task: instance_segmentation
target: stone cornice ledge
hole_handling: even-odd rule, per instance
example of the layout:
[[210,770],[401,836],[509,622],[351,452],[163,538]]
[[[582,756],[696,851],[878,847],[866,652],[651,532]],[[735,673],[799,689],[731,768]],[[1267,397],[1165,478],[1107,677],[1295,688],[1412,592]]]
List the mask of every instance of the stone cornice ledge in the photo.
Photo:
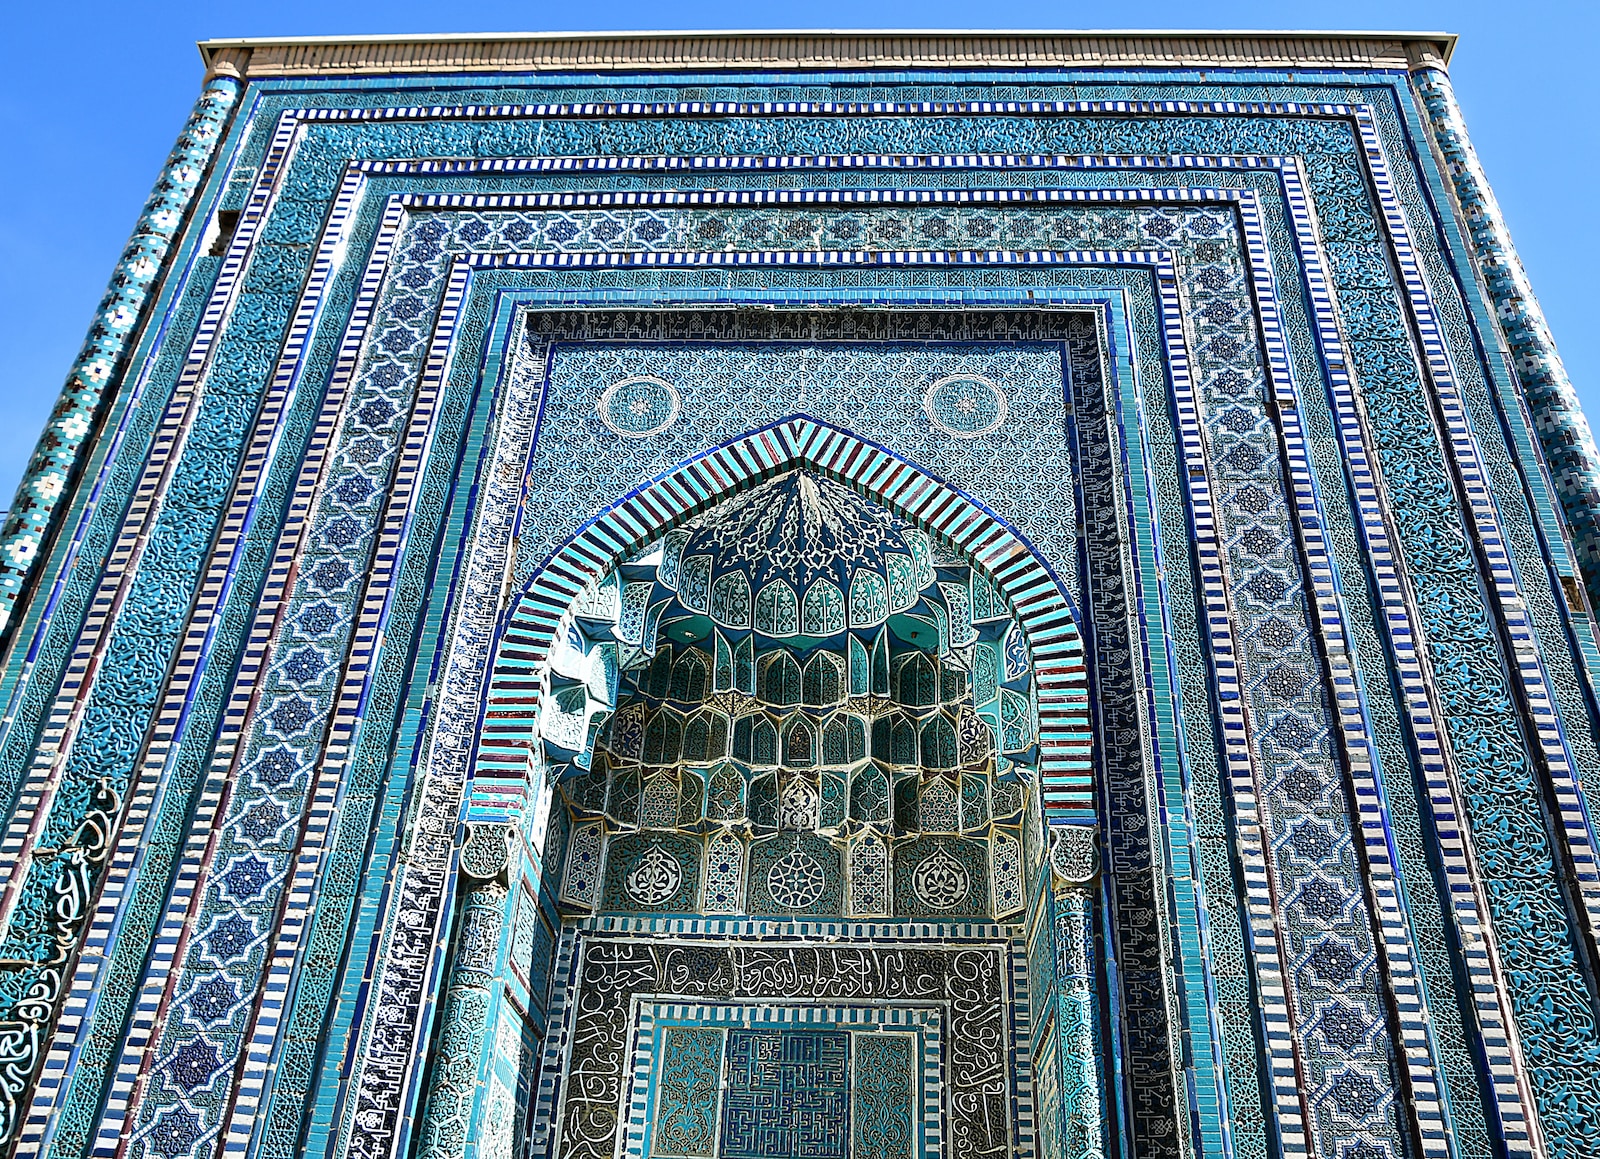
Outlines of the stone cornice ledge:
[[394,36],[215,39],[198,43],[208,74],[247,78],[486,72],[605,72],[749,70],[880,70],[998,68],[1151,68],[1410,69],[1446,66],[1458,38],[1448,33],[1380,31],[817,31],[515,33]]

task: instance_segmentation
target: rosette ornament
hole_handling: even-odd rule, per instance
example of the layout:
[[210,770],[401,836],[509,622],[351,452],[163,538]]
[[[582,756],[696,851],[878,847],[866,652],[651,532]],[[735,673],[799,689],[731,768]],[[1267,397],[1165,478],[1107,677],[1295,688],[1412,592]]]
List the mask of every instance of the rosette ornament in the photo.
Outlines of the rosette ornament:
[[774,640],[825,639],[846,631],[875,629],[897,614],[914,612],[927,593],[936,594],[932,547],[925,533],[835,481],[806,471],[792,471],[721,503],[665,538],[649,605],[656,622],[704,616],[727,633],[751,632]]

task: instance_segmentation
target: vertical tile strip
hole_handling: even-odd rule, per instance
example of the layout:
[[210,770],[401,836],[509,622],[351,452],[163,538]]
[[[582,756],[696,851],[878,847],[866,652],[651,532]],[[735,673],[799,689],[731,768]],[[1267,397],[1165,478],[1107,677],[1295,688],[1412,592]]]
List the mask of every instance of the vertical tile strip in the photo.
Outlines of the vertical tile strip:
[[[1373,576],[1372,591],[1381,613],[1378,626],[1388,643],[1410,738],[1428,794],[1418,805],[1428,814],[1447,888],[1443,891],[1458,940],[1481,1045],[1487,1064],[1482,1073],[1489,1084],[1510,1157],[1533,1159],[1542,1154],[1530,1091],[1517,1078],[1521,1068],[1515,1027],[1478,868],[1466,826],[1467,814],[1453,759],[1441,733],[1443,716],[1428,672],[1420,616],[1397,557],[1386,488],[1382,486],[1372,440],[1356,397],[1300,163],[1284,159],[1279,166],[1326,373],[1327,390],[1353,501],[1356,524]],[[1409,1031],[1402,1039],[1408,1055],[1412,1049]]]
[[1273,414],[1284,453],[1288,498],[1313,606],[1312,618],[1326,667],[1326,680],[1341,756],[1352,787],[1352,806],[1380,969],[1398,1032],[1402,1073],[1409,1091],[1407,1105],[1420,1155],[1426,1159],[1447,1159],[1451,1154],[1438,1064],[1428,1029],[1428,1014],[1395,866],[1387,807],[1377,771],[1364,691],[1351,654],[1337,575],[1324,530],[1326,523],[1312,470],[1298,390],[1293,380],[1289,351],[1257,195],[1249,190],[1237,196],[1252,284],[1257,300]]
[[[198,408],[217,337],[242,284],[242,275],[296,135],[297,123],[291,115],[280,120],[248,206],[239,223],[184,364],[155,431],[140,476],[101,574],[19,794],[16,809],[0,843],[0,930],[9,930],[23,886],[33,868],[36,843],[46,825],[93,690],[113,627],[137,575],[148,541]],[[62,976],[53,991],[33,1005],[44,1019],[33,1039],[36,1054],[28,1070],[37,1068],[50,1041],[48,1026],[61,995]],[[29,1122],[29,1138],[18,1143],[32,1153],[39,1147],[41,1123]],[[122,803],[117,801],[106,840],[113,840],[122,821]],[[53,1099],[62,1077],[59,1060],[45,1097]]]
[[244,1066],[224,1123],[222,1155],[239,1159],[247,1153],[271,1070],[271,1062],[320,884],[322,862],[333,827],[351,745],[364,714],[371,677],[389,617],[397,574],[408,546],[423,474],[429,465],[442,395],[471,269],[462,263],[452,263],[411,416],[389,491],[324,750],[313,780],[295,862],[257,1006],[247,1031]]
[[[355,316],[346,331],[274,549],[212,752],[208,779],[197,801],[167,905],[140,986],[97,1133],[93,1155],[110,1156],[120,1151],[150,1063],[148,1053],[158,1041],[165,1010],[206,885],[217,818],[224,809],[238,745],[253,716],[260,681],[265,673],[316,493],[325,471],[333,434],[346,399],[370,313],[402,213],[396,205],[388,207],[358,292]],[[335,267],[335,254],[348,242],[344,232],[357,207],[366,181],[358,172],[347,172],[271,384],[247,461],[263,477],[298,375]],[[242,482],[233,500],[242,524],[255,498],[254,486],[245,494]],[[210,639],[191,627],[194,656],[208,659]],[[207,617],[219,614],[226,592],[207,602]],[[232,567],[231,561],[219,551],[210,564],[211,571]],[[169,689],[169,697],[188,690]]]
[[1261,802],[1262,780],[1250,738],[1251,723],[1238,669],[1236,639],[1209,474],[1183,326],[1175,271],[1170,256],[1159,252],[1146,257],[1156,267],[1161,330],[1165,339],[1179,456],[1190,513],[1205,642],[1212,662],[1213,690],[1223,752],[1225,785],[1233,803],[1235,842],[1246,889],[1243,904],[1254,965],[1267,1072],[1264,1077],[1284,1159],[1311,1155],[1312,1116],[1307,1104],[1287,958],[1278,925],[1279,906],[1271,871]]
[[[1114,1052],[1121,1098],[1109,1101],[1130,1150],[1153,1159],[1183,1156],[1187,1125],[1198,1134],[1206,1086],[1195,1083],[1191,1124],[1180,1119],[1183,1055],[1176,1026],[1166,1017],[1137,1017],[1135,1008],[1206,1011],[1170,963],[1189,956],[1166,937],[1159,916],[1168,889],[1174,902],[1184,894],[1189,875],[1176,865],[1187,849],[1185,816],[1166,814],[1155,781],[1170,774],[1176,755],[1155,741],[1159,730],[1145,714],[1153,705],[1140,674],[1152,670],[1147,634],[1140,631],[1138,567],[1148,545],[1133,531],[1135,495],[1143,493],[1148,480],[1123,458],[1117,376],[1101,369],[1110,349],[1110,317],[1102,339],[1095,313],[1068,327],[1063,362],[1070,368],[1071,428],[1074,443],[1082,602],[1088,646],[1097,674],[1093,720],[1101,745],[1097,761],[1101,802],[1103,922],[1106,930],[1111,1032],[1103,1046]],[[1210,1025],[1203,1014],[1187,1019],[1195,1056],[1207,1056]],[[1174,864],[1168,881],[1162,871],[1164,860]]]
[[5,631],[42,552],[58,510],[70,496],[69,483],[82,458],[107,392],[123,384],[124,362],[145,306],[157,285],[172,244],[208,169],[241,89],[238,79],[217,75],[206,85],[183,128],[119,261],[111,284],[100,303],[88,338],[51,413],[47,427],[25,469],[0,537],[0,636]]
[[[209,661],[218,620],[232,592],[238,564],[282,430],[283,420],[298,391],[302,354],[319,317],[338,249],[344,245],[363,179],[352,173],[338,193],[277,368],[264,397],[182,638],[130,790],[125,819],[113,842],[103,889],[97,900],[69,986],[69,996],[53,1037],[45,1069],[28,1114],[28,1127],[17,1156],[33,1154],[35,1131],[44,1131],[41,1147],[48,1145],[49,1123],[59,1110],[58,1094],[94,1023],[102,971],[121,928],[150,827],[166,803],[172,757],[185,739],[192,697]],[[124,1044],[125,1051],[141,1039],[141,1024],[137,1017]],[[253,635],[247,642],[245,668],[250,671],[258,643]],[[120,1085],[112,1090],[111,1106],[125,1101]],[[181,874],[176,892],[183,893]]]
[[296,122],[288,116],[281,122],[248,207],[240,221],[176,385],[152,439],[151,448],[77,638],[69,664],[37,746],[34,762],[20,791],[15,812],[0,843],[0,930],[8,927],[20,886],[31,863],[31,841],[43,828],[99,666],[104,645],[143,556],[148,537],[201,396],[201,388],[220,329],[243,281],[242,275],[295,134]]
[[1466,407],[1397,194],[1371,110],[1358,107],[1355,121],[1389,235],[1437,413],[1444,427],[1446,451],[1454,469],[1465,511],[1509,652],[1509,667],[1536,756],[1554,798],[1553,823],[1575,879],[1578,923],[1591,963],[1600,959],[1600,868],[1592,819],[1588,813],[1532,622]]

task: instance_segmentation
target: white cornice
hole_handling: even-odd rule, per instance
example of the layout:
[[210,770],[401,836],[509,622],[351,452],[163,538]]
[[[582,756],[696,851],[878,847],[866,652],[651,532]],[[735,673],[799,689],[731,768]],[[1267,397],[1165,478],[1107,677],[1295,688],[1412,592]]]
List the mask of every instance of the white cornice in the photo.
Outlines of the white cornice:
[[851,71],[974,68],[1103,68],[1108,67],[1338,69],[1444,67],[1455,47],[1456,35],[1436,32],[1338,31],[948,31],[800,30],[774,31],[493,33],[214,39],[198,43],[208,72],[255,77],[470,72],[586,72],[760,70],[834,70]]

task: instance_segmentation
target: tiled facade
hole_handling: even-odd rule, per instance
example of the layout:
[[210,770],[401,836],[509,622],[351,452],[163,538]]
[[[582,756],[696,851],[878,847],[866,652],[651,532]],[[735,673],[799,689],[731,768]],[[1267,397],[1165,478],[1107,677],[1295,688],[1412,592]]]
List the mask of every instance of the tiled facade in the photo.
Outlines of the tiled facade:
[[1599,657],[1586,589],[1599,591],[1600,461],[1459,119],[1439,37],[741,36],[208,44],[204,92],[125,258],[4,530],[0,754],[0,1147],[17,1159],[863,1157],[1565,1159],[1598,1153]]

